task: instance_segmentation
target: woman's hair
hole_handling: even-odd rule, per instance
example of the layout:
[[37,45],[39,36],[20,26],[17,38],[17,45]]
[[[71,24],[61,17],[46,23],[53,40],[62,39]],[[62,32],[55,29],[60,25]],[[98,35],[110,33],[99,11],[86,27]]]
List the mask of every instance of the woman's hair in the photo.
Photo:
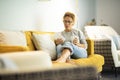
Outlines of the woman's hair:
[[68,16],[69,17],[71,17],[75,23],[75,17],[74,13],[68,12],[66,12],[63,17],[63,19]]

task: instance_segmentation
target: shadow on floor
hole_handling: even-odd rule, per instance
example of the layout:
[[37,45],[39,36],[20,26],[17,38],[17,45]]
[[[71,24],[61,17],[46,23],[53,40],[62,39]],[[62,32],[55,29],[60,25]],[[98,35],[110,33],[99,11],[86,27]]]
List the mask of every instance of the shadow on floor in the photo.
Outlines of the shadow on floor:
[[118,73],[117,77],[115,77],[115,73],[114,70],[110,69],[112,70],[104,70],[101,72],[101,76],[102,76],[101,80],[120,80],[120,71],[118,71]]

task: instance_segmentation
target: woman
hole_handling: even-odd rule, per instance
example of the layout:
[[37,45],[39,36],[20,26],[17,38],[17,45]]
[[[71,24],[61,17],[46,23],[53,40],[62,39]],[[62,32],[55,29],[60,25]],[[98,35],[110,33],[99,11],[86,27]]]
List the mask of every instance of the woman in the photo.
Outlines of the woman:
[[65,31],[60,32],[61,37],[59,37],[55,39],[55,43],[57,47],[56,46],[57,54],[57,60],[54,62],[66,62],[70,60],[70,58],[78,59],[79,58],[86,58],[87,56],[87,50],[86,52],[87,47],[87,43],[83,34],[80,30],[73,29],[73,26],[75,22],[75,16],[74,14],[70,12],[66,12],[63,17],[63,21],[65,29],[63,30]]

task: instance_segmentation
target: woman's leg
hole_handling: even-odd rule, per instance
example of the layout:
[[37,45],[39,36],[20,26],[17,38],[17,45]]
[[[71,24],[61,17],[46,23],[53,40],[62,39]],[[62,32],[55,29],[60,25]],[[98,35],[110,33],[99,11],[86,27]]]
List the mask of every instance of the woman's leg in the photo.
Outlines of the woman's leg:
[[82,58],[86,58],[87,57],[87,53],[86,49],[83,48],[79,48],[79,47],[73,44],[72,43],[73,47],[73,53],[71,57],[75,59]]
[[60,56],[55,62],[62,62],[60,63],[65,62],[66,62],[67,59],[70,55],[71,54],[69,49],[65,48],[62,50],[62,52]]
[[57,46],[57,50],[56,48],[57,52],[57,58],[59,58],[55,61],[60,62],[66,62],[66,60],[70,57],[72,50],[73,52],[72,46],[70,42],[65,42],[65,43],[61,45],[62,44],[58,45]]
[[61,51],[62,45],[60,44],[56,46],[56,48],[57,58],[60,57],[61,53]]

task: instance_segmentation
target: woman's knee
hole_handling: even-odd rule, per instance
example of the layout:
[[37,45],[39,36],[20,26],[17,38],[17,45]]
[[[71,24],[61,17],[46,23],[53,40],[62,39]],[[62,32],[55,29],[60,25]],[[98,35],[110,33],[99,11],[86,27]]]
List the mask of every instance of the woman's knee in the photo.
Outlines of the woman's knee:
[[71,44],[67,43],[62,46],[62,50],[69,50],[72,54],[73,52],[73,48]]
[[81,50],[79,51],[75,51],[72,56],[72,57],[76,59],[81,58],[87,58],[88,54],[87,56],[87,51],[85,50]]

